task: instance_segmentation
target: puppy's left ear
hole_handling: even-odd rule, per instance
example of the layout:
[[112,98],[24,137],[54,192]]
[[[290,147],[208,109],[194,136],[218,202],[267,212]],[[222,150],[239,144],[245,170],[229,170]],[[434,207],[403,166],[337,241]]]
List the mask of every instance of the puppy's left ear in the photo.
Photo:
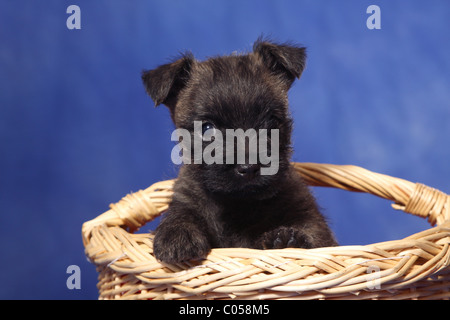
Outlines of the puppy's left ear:
[[185,87],[190,77],[190,71],[195,60],[192,54],[188,53],[176,61],[161,66],[153,70],[142,72],[142,80],[147,92],[154,102],[156,107],[157,105],[164,104],[168,107],[172,115],[173,115],[180,91]]
[[274,73],[282,77],[285,81],[289,88],[295,79],[300,77],[306,65],[306,48],[288,44],[276,44],[259,38],[254,44],[253,49],[254,53],[258,54],[262,59],[264,64]]

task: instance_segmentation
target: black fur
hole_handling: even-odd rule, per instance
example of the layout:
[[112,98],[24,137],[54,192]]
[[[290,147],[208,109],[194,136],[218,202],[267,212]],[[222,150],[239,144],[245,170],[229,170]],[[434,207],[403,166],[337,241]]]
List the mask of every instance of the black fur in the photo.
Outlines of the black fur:
[[157,228],[154,241],[154,252],[156,257],[165,262],[173,263],[205,257],[212,247],[245,247],[263,249],[291,247],[308,248],[337,245],[335,239],[308,188],[290,164],[292,120],[288,108],[287,92],[296,78],[300,77],[305,66],[306,55],[305,48],[287,44],[280,45],[258,38],[251,53],[211,58],[203,62],[196,61],[191,54],[186,54],[178,60],[150,71],[143,72],[142,78],[147,91],[156,104],[164,104],[169,108],[171,116],[177,128],[184,128],[193,133],[194,120],[210,123],[225,135],[225,129],[279,129],[279,169],[275,175],[260,175],[260,168],[264,166],[259,163],[253,166],[234,164],[187,164],[182,166],[174,188],[173,199],[166,216]]

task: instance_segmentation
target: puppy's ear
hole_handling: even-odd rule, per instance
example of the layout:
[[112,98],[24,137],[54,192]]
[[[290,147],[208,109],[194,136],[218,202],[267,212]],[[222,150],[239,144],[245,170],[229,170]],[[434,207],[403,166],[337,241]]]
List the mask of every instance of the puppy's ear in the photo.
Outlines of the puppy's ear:
[[306,48],[288,44],[276,44],[260,38],[254,43],[253,51],[261,57],[265,65],[274,73],[282,77],[286,82],[289,88],[295,79],[300,77],[306,65]]
[[161,104],[165,104],[170,109],[172,116],[178,99],[179,93],[185,86],[190,77],[190,72],[194,61],[193,55],[189,53],[172,63],[163,65],[153,70],[142,72],[142,79],[147,92],[157,106]]

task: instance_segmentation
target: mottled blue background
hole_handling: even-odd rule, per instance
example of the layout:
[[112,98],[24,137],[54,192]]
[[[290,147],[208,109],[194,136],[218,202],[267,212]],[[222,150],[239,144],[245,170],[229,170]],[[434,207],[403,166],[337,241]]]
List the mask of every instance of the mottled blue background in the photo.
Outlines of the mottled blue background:
[[[1,0],[0,9],[0,298],[39,299],[97,299],[95,267],[86,261],[81,240],[81,224],[108,210],[108,205],[130,192],[145,188],[156,181],[175,177],[177,170],[170,160],[172,126],[166,107],[155,108],[145,93],[140,78],[141,71],[167,62],[181,51],[191,50],[199,60],[212,55],[250,50],[254,40],[263,33],[281,41],[292,40],[307,45],[309,54],[308,67],[289,93],[295,123],[294,160],[299,161],[358,165],[374,171],[423,183],[450,193],[450,32],[450,1],[316,1],[253,1],[245,0],[211,1],[128,1],[124,0],[56,1],[14,1]],[[372,196],[328,189],[313,188],[341,244],[364,244],[401,238],[427,228],[426,221],[391,209],[388,202]],[[81,269],[81,290],[69,290],[66,286],[66,267],[77,264]],[[381,30],[370,30],[366,27],[367,7],[375,3],[381,7]],[[68,30],[66,9],[72,3],[81,7],[81,30]]]

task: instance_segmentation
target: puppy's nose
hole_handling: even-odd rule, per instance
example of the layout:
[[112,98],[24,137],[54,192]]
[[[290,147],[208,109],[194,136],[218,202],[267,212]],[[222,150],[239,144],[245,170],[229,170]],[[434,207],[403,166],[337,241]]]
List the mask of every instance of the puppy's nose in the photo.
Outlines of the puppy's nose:
[[240,164],[238,165],[237,165],[235,170],[238,175],[248,178],[252,178],[256,176],[259,173],[260,169],[260,165],[256,164]]

